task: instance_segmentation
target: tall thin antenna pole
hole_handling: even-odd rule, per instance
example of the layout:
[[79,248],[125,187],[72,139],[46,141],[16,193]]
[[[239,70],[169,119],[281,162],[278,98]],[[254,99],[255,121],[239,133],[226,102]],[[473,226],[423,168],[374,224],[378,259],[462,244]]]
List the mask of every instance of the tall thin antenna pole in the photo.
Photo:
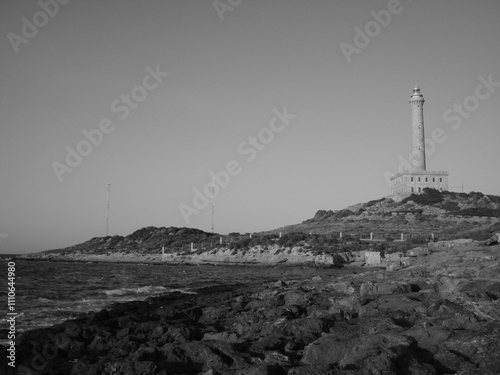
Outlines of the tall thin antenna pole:
[[211,198],[212,204],[212,222],[211,229],[212,235],[214,232],[214,223],[215,205],[215,192],[214,194],[215,188],[215,179],[213,176],[212,181],[212,200]]
[[106,236],[110,235],[109,234],[109,220],[110,202],[110,185],[108,182],[107,187],[107,201],[106,220]]

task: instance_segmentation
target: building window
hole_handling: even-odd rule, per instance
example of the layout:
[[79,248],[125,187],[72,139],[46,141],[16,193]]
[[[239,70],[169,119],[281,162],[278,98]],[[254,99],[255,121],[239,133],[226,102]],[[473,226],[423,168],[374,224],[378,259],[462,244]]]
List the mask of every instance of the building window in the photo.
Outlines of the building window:
[[419,186],[418,191],[421,192],[421,187],[420,188]]
[[435,178],[433,178],[433,182],[435,182]]
[[421,179],[419,176],[418,179],[419,183]]
[[412,186],[411,188],[411,192],[413,193],[414,192],[414,188]]
[[442,178],[438,179],[441,180],[438,182],[442,182]]
[[428,182],[428,178],[426,176],[425,181]]
[[415,178],[411,177],[411,182],[415,181],[414,180],[414,179]]

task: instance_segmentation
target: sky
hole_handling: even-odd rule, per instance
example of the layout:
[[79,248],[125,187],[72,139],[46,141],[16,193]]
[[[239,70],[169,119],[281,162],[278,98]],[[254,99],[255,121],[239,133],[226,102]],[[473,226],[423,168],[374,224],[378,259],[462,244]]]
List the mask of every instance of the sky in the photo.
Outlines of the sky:
[[411,150],[410,94],[417,83],[425,99],[424,114],[428,170],[448,170],[451,190],[500,195],[499,153],[500,127],[500,2],[496,0],[355,0],[168,0],[135,1],[131,0],[2,0],[0,8],[0,253],[24,253],[67,247],[105,234],[125,236],[145,226],[190,227],[211,231],[214,200],[214,230],[218,233],[263,231],[301,222],[314,216],[317,210],[336,210],[391,194],[387,177],[401,169]]

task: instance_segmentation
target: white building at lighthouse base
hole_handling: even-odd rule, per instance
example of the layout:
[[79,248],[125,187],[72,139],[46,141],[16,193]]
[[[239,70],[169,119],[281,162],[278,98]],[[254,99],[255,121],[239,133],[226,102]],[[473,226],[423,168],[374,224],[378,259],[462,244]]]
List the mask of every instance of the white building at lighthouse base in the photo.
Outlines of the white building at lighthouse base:
[[441,191],[448,190],[448,172],[444,171],[411,170],[407,170],[394,175],[390,178],[391,184],[391,190],[392,194],[405,195],[409,195],[413,193],[417,194],[422,192],[424,188],[432,188]]

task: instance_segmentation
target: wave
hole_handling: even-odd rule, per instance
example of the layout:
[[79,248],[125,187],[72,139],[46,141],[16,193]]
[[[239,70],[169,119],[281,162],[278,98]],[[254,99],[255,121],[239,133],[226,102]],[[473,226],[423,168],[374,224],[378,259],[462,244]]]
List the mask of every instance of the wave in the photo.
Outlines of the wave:
[[40,297],[36,299],[38,302],[45,303],[52,303],[56,301],[46,298]]
[[139,295],[152,295],[166,293],[170,293],[178,291],[179,292],[189,294],[196,294],[196,292],[193,292],[186,289],[169,289],[162,286],[142,286],[144,287],[128,288],[121,288],[103,291],[106,295],[111,296]]

